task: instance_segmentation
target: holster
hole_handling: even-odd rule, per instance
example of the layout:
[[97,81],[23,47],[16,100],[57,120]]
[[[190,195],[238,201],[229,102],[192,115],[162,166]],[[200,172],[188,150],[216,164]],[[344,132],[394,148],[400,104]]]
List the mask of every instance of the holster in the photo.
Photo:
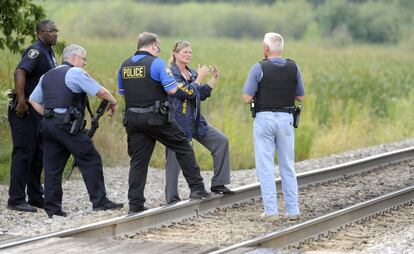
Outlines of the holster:
[[300,116],[302,108],[302,106],[300,103],[295,109],[293,113],[293,124],[294,128],[298,128],[299,124]]
[[250,104],[250,108],[253,119],[254,117],[255,119],[256,113],[255,101],[253,99]]
[[86,125],[86,121],[84,119],[84,115],[79,112],[75,107],[70,106],[67,111],[64,120],[64,124],[70,124],[71,126],[69,132],[69,133],[75,135],[84,129]]
[[155,101],[154,106],[154,114],[159,114],[166,117],[168,123],[172,123],[173,122],[175,117],[173,108],[170,102],[168,101],[161,102],[159,101]]
[[44,112],[43,117],[47,119],[49,119],[53,118],[54,114],[54,113],[53,109],[45,109]]
[[8,101],[8,105],[9,109],[14,110],[16,109],[17,105],[17,95],[14,89],[10,89],[6,92],[8,99],[9,97]]

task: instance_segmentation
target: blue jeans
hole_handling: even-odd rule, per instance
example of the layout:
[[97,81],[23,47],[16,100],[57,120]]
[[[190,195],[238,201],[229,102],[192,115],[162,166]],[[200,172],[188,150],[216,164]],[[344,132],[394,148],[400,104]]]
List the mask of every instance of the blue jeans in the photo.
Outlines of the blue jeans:
[[293,118],[292,114],[280,112],[258,112],[254,121],[254,142],[256,169],[257,178],[259,178],[264,206],[266,216],[279,214],[277,203],[277,197],[274,170],[275,170],[274,156],[276,148],[279,164],[279,169],[282,185],[282,190],[284,198],[287,215],[299,215],[298,198],[298,191],[296,175],[294,168],[294,135]]

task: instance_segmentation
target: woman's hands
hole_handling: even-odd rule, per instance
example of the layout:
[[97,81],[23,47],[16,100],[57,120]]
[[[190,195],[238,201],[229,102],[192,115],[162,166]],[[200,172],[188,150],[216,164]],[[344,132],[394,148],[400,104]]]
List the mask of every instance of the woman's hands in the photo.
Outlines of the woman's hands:
[[209,66],[205,65],[199,66],[201,65],[198,65],[198,69],[197,71],[198,75],[195,81],[199,86],[203,81],[206,76],[210,73],[210,69]]
[[219,72],[216,66],[214,65],[212,65],[208,68],[210,68],[210,72],[212,75],[211,79],[207,82],[207,85],[211,87],[213,89],[215,86],[219,76]]
[[206,76],[210,74],[212,75],[210,79],[206,84],[212,88],[214,88],[218,79],[219,75],[219,72],[216,66],[214,65],[206,66],[208,65],[201,65],[203,66],[198,65],[198,75],[196,80],[195,81],[199,86],[203,81]]

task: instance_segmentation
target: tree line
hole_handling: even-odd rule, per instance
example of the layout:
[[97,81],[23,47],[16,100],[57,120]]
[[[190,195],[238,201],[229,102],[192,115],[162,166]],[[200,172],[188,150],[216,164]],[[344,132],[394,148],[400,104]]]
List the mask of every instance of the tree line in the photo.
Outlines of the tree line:
[[[164,0],[127,0],[118,2],[106,1],[73,1],[68,4],[82,6],[79,15],[83,16],[72,20],[71,27],[82,27],[87,35],[103,38],[124,37],[133,23],[138,31],[148,30],[164,36],[197,36],[235,38],[256,38],[268,31],[277,31],[290,38],[298,40],[307,39],[332,39],[338,43],[343,44],[353,42],[394,44],[408,38],[414,38],[414,20],[411,12],[414,8],[414,1],[408,0],[296,0],[292,1],[280,0]],[[61,8],[64,0],[39,2],[34,3],[30,0],[2,0],[0,4],[0,50],[6,47],[15,52],[21,51],[25,38],[35,39],[35,24],[46,16],[45,10],[42,6],[47,7],[51,5]],[[84,18],[84,11],[88,7],[88,16]]]

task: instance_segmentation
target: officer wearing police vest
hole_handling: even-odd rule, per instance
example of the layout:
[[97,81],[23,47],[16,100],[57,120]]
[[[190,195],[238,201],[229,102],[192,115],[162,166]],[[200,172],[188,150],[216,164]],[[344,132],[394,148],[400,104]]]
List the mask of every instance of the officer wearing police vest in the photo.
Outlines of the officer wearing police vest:
[[176,82],[165,62],[157,57],[160,51],[158,36],[152,33],[144,32],[138,35],[137,53],[123,62],[118,73],[118,82],[119,94],[124,95],[125,101],[125,111],[124,124],[128,138],[128,153],[131,159],[130,165],[128,198],[129,202],[129,213],[134,213],[146,210],[144,193],[149,163],[156,141],[158,141],[175,152],[185,178],[191,191],[190,198],[197,199],[208,198],[210,194],[205,190],[199,167],[196,162],[193,149],[185,135],[178,127],[172,114],[172,108],[168,101],[168,94],[180,98],[195,96],[194,91],[186,88]]
[[64,217],[68,214],[62,210],[62,175],[68,158],[72,154],[82,174],[94,211],[121,209],[123,205],[111,201],[106,197],[106,193],[102,168],[102,160],[91,139],[82,131],[87,94],[109,101],[109,115],[112,116],[116,111],[116,99],[102,86],[81,68],[86,65],[86,50],[77,45],[73,44],[66,47],[63,51],[63,64],[43,75],[30,97],[29,101],[36,110],[45,117],[42,121],[41,132],[44,143],[44,152],[43,157],[45,173],[45,197],[44,208],[50,219],[55,215]]
[[285,59],[281,56],[284,44],[284,39],[280,34],[276,33],[265,33],[263,44],[264,60],[253,65],[248,76],[243,89],[243,98],[245,103],[250,103],[254,100],[254,109],[256,113],[254,121],[254,142],[256,169],[260,183],[264,206],[264,213],[262,217],[268,219],[272,219],[277,218],[279,213],[277,205],[276,187],[274,173],[275,166],[274,161],[274,152],[276,148],[279,164],[279,169],[283,187],[282,189],[285,202],[287,216],[290,220],[297,219],[299,215],[297,182],[294,166],[294,129],[293,124],[294,100],[302,101],[304,97],[304,88],[300,71],[296,63],[289,59]]
[[[22,58],[17,67],[14,74],[15,86],[15,95],[11,94],[13,100],[10,104],[8,111],[8,118],[11,129],[13,145],[8,205],[9,209],[27,212],[36,212],[38,208],[43,208],[43,189],[41,184],[42,162],[42,148],[40,139],[39,128],[41,120],[41,116],[27,103],[27,99],[37,84],[41,75],[53,68],[57,67],[52,46],[56,44],[58,30],[54,22],[49,20],[43,20],[38,23],[36,27],[37,41],[28,47],[23,53]],[[26,201],[26,190],[27,192],[28,201]]]

